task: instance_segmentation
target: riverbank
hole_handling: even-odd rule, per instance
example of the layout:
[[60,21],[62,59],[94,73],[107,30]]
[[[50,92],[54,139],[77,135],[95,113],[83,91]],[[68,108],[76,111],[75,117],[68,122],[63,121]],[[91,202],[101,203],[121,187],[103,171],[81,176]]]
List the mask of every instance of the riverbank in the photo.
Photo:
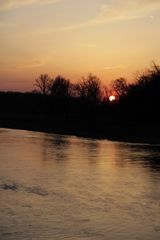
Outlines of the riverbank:
[[34,131],[53,133],[61,134],[66,135],[73,135],[86,138],[105,139],[115,141],[131,142],[135,143],[139,143],[160,144],[160,128],[158,125],[150,124],[141,124],[137,125],[133,123],[123,123],[119,124],[111,123],[101,124],[95,125],[91,123],[85,124],[81,124],[81,125],[70,122],[65,123],[61,121],[37,120],[28,118],[24,119],[11,118],[9,119],[0,119],[0,128],[4,128],[19,129]]

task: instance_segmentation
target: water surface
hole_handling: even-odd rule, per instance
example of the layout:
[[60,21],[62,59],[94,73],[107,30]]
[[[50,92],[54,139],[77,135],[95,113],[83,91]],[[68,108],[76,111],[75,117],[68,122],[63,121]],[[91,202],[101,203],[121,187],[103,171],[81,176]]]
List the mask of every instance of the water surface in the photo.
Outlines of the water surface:
[[45,240],[54,239],[59,240],[63,239],[76,240],[123,240],[127,239],[160,240],[160,145],[136,144],[79,138],[77,137],[18,130],[0,129],[0,239],[3,240],[37,240],[41,239]]

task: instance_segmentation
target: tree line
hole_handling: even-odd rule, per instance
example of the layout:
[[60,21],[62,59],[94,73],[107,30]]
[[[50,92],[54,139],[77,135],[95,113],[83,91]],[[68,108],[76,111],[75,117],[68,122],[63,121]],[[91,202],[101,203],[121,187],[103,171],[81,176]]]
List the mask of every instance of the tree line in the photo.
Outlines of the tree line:
[[[4,92],[0,92],[0,121],[9,119],[16,119],[16,120],[32,124],[34,122],[37,127],[40,123],[45,128],[49,127],[53,129],[72,129],[73,131],[82,131],[88,129],[92,132],[97,131],[103,132],[108,131],[114,126],[121,125],[125,126],[132,125],[154,125],[159,126],[160,116],[159,117],[160,95],[160,67],[153,63],[152,67],[148,70],[138,75],[133,83],[128,83],[125,78],[121,78],[114,80],[110,86],[103,86],[99,78],[92,74],[82,78],[79,82],[74,83],[60,75],[59,75],[52,79],[48,74],[41,74],[35,81],[34,85],[36,89],[28,93]],[[115,101],[109,101],[109,95],[115,95]],[[111,128],[107,129],[109,125]]]
[[73,83],[68,79],[60,75],[56,76],[55,78],[51,78],[48,74],[42,74],[37,78],[35,80],[35,86],[38,88],[32,92],[39,93],[44,95],[50,95],[54,97],[61,98],[73,97],[74,98],[81,98],[95,102],[101,102],[109,100],[109,95],[115,95],[116,100],[118,101],[125,97],[126,98],[134,97],[134,95],[141,96],[141,99],[148,96],[150,98],[150,102],[156,96],[159,89],[159,81],[160,67],[153,63],[152,68],[143,73],[138,75],[133,83],[127,83],[127,80],[124,78],[119,78],[113,81],[110,86],[103,86],[99,78],[91,73],[86,77],[82,77],[81,81],[77,82],[78,83]]
[[73,84],[70,80],[63,77],[63,76],[59,75],[54,78],[50,78],[48,74],[41,74],[35,81],[35,87],[36,85],[37,89],[35,92],[43,94],[44,96],[49,95],[56,98],[69,98],[67,97],[80,98],[87,99],[91,101],[96,102],[101,101],[101,96],[102,98],[101,91],[101,84],[100,79],[96,76],[90,73],[86,78],[84,76],[80,82]]

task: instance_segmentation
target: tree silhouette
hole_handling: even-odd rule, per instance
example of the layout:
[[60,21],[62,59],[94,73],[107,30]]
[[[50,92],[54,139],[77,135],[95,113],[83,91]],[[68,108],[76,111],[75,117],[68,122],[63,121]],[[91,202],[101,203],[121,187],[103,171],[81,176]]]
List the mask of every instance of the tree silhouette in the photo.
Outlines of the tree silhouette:
[[82,81],[76,84],[76,89],[78,94],[81,98],[86,99],[92,102],[99,102],[101,97],[101,84],[99,78],[97,76],[93,75],[90,73],[86,78],[84,77],[83,76]]
[[37,86],[40,91],[43,95],[45,95],[49,92],[50,78],[48,75],[49,74],[42,74],[36,79],[34,80],[36,81],[35,86]]
[[56,97],[61,98],[68,97],[69,95],[70,81],[59,75],[60,76],[58,76],[54,79],[51,81],[50,88],[51,95]]
[[101,99],[103,103],[106,102],[110,101],[109,100],[110,92],[107,86],[103,86],[101,89]]
[[133,95],[133,93],[139,95],[141,95],[141,98],[146,97],[148,94],[148,97],[151,97],[151,95],[156,96],[156,95],[159,96],[160,86],[160,67],[158,66],[154,63],[151,69],[143,73],[138,76],[136,81],[132,84],[131,83],[129,87],[129,91],[128,95]]
[[113,90],[119,98],[127,94],[128,90],[128,87],[127,82],[125,78],[117,78],[119,79],[114,80],[112,84],[112,88]]

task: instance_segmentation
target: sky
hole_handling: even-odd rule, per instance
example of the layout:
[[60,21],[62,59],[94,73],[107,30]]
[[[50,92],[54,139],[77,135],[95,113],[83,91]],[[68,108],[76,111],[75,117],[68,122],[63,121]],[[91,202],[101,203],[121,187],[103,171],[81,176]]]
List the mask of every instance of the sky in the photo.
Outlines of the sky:
[[27,91],[34,89],[34,80],[42,73],[47,73],[53,77],[60,74],[74,82],[80,80],[82,76],[86,76],[90,72],[98,76],[104,85],[108,84],[113,80],[120,77],[124,77],[132,82],[136,74],[150,67],[152,60],[159,64],[160,62],[160,0],[0,0],[0,90]]

